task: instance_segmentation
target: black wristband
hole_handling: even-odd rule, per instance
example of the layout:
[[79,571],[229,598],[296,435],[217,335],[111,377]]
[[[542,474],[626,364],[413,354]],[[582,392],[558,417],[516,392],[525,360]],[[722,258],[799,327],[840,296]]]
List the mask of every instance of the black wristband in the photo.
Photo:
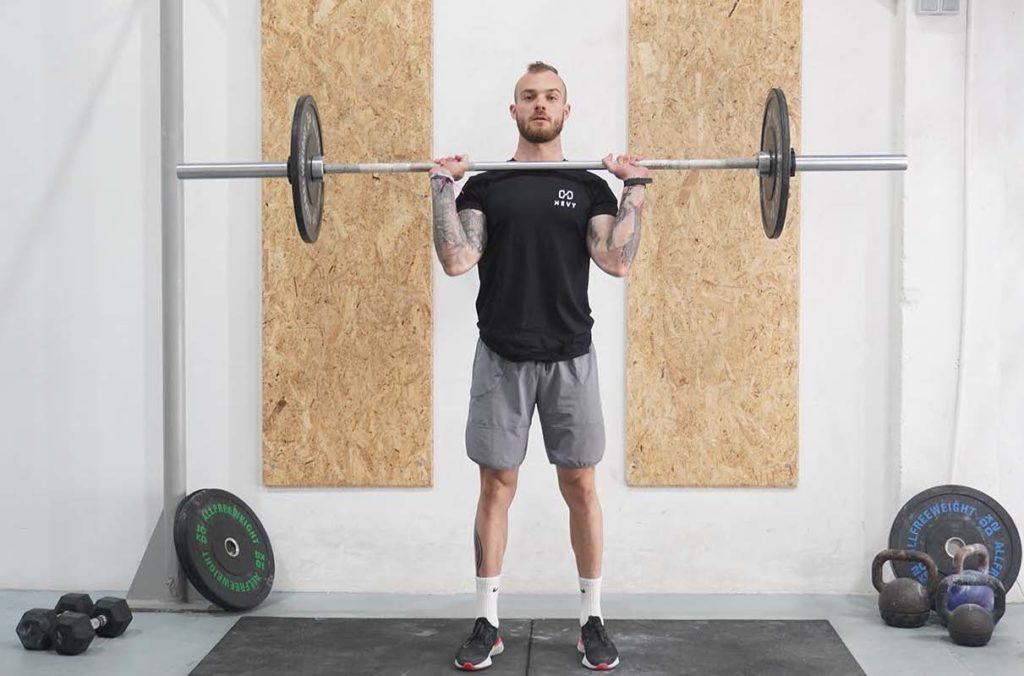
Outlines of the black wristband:
[[624,180],[623,187],[629,187],[637,185],[645,185],[653,183],[653,179],[648,177],[641,178],[637,177],[633,177]]

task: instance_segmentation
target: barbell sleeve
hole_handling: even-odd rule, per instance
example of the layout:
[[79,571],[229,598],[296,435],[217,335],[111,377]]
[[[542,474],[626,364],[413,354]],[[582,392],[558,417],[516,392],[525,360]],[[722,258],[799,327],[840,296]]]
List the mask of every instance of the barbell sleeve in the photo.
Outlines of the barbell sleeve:
[[908,169],[907,155],[797,155],[795,165],[795,171],[902,171]]
[[177,169],[177,175],[179,179],[218,179],[241,178],[265,178],[284,177],[288,175],[286,162],[250,162],[246,163],[212,163],[178,164]]

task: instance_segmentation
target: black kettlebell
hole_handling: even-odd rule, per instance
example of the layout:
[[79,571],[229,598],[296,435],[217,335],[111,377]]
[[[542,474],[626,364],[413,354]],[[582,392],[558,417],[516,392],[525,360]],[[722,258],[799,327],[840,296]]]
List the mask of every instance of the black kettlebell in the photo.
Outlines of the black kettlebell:
[[[1006,591],[1000,580],[987,574],[980,574],[975,570],[948,576],[939,584],[936,594],[936,609],[943,624],[947,626],[950,638],[959,645],[977,647],[986,645],[991,638],[994,628],[1005,612]],[[963,603],[950,612],[948,608],[948,598],[952,587],[988,587],[994,594],[994,609],[990,611],[976,603]]]
[[[929,620],[931,606],[931,596],[938,583],[938,571],[933,559],[926,553],[917,551],[888,549],[880,552],[873,560],[871,569],[872,583],[879,593],[878,605],[881,618],[890,626],[905,628],[921,627]],[[882,581],[882,567],[886,561],[897,561],[918,562],[924,565],[927,571],[927,587],[912,577],[899,577],[887,583]]]

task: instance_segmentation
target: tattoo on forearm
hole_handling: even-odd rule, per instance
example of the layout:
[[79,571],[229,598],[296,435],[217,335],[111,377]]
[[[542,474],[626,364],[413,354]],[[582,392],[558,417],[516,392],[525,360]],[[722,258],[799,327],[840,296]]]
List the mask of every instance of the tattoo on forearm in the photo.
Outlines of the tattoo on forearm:
[[454,185],[448,180],[431,180],[434,235],[434,243],[439,256],[443,255],[445,249],[463,246],[465,242],[465,235],[455,209]]
[[[607,250],[612,251],[618,249],[621,253],[621,261],[627,265],[632,262],[639,248],[641,232],[641,213],[644,205],[642,195],[632,185],[624,190],[619,210],[611,228],[607,240]],[[614,244],[617,233],[628,223],[632,223],[632,229],[620,248]],[[594,241],[598,242],[595,236]]]
[[641,210],[638,208],[634,208],[632,213],[634,219],[632,231],[622,248],[622,261],[628,265],[632,262],[639,248],[641,232]]
[[431,184],[433,215],[433,235],[436,252],[442,261],[456,250],[467,247],[482,253],[486,243],[486,231],[484,214],[480,211],[469,209],[460,212],[456,210],[454,187],[450,181],[432,180]]

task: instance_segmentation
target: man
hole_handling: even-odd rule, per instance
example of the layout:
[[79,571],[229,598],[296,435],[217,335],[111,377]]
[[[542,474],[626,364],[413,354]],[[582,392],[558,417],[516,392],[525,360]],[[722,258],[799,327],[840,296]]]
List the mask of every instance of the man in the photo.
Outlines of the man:
[[[476,589],[476,623],[470,636],[457,651],[455,665],[471,671],[491,666],[491,657],[503,651],[496,608],[501,567],[507,539],[508,511],[515,493],[519,466],[524,461],[534,406],[538,408],[548,460],[556,466],[560,490],[569,508],[571,542],[579,573],[581,600],[579,649],[583,665],[593,669],[611,669],[619,664],[618,652],[606,632],[600,607],[603,517],[595,486],[595,466],[603,456],[605,440],[595,355],[591,343],[592,321],[587,293],[590,261],[612,276],[625,277],[638,248],[648,171],[626,154],[613,161],[610,154],[602,160],[606,169],[625,183],[620,204],[603,179],[587,171],[540,170],[487,172],[470,177],[456,200],[454,185],[468,170],[468,156],[441,157],[431,172],[435,250],[447,275],[461,275],[479,263],[480,289],[476,305],[480,334],[474,360],[466,437],[467,455],[480,466],[480,495],[475,519]],[[553,66],[535,61],[516,84],[510,112],[519,129],[519,140],[513,161],[563,161],[560,133],[570,114],[565,83]]]

